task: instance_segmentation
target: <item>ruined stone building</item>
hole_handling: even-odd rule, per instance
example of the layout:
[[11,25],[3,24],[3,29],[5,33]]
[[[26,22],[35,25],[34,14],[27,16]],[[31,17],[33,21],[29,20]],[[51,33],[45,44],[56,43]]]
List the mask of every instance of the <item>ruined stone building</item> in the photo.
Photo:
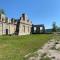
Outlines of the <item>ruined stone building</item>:
[[28,19],[27,15],[23,14],[22,15],[20,18],[20,19],[17,20],[16,31],[14,32],[18,35],[26,35],[31,33],[32,22]]
[[39,24],[41,25],[32,25],[32,32],[31,30],[32,34],[41,34],[45,33],[45,28],[44,24]]
[[0,14],[0,35],[4,35],[7,34],[5,35],[9,34],[13,34],[16,28],[16,23],[12,23],[12,21],[8,19],[9,18],[4,15],[4,14]]
[[19,18],[21,19],[16,19],[16,20],[12,18],[13,19],[10,19],[3,14],[0,14],[0,35],[5,35],[6,33],[6,35],[10,34],[23,35],[30,34],[31,32],[32,23],[25,14],[21,14],[23,15]]
[[0,14],[0,35],[7,35],[11,34],[18,35],[26,35],[31,34],[29,33],[36,34],[45,33],[45,28],[43,24],[39,25],[32,25],[32,22],[28,19],[27,15],[23,13],[19,19],[13,19],[15,18],[10,19],[3,14]]

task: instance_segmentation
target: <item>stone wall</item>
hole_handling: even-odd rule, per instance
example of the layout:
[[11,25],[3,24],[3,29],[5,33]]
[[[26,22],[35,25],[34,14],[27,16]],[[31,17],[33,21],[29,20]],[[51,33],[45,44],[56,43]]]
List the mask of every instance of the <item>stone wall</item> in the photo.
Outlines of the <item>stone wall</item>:
[[[26,35],[31,33],[32,22],[27,18],[27,15],[23,14],[22,15],[18,21],[16,22],[18,23],[14,22],[14,21],[13,17],[12,19],[8,19],[4,14],[0,14],[0,35],[11,34],[15,34],[13,33],[18,32],[18,35]],[[18,24],[19,22],[19,26]]]
[[0,35],[6,35],[6,28],[8,30],[7,33],[9,34],[13,34],[15,32],[16,28],[16,24],[12,24],[11,22],[12,21],[8,19],[6,22],[6,16],[4,14],[0,14]]
[[[27,18],[27,15],[23,14],[22,15],[18,21],[19,21],[19,24],[17,29],[18,31],[18,35],[26,35],[31,33],[32,22]],[[18,24],[18,23],[17,22],[17,24]]]
[[2,22],[0,22],[0,35],[2,35]]
[[19,31],[19,35],[24,35],[32,33],[31,32],[31,25],[27,25],[22,23],[20,23]]
[[14,33],[16,29],[16,25],[12,24],[8,24],[6,23],[0,22],[0,35],[5,35],[6,33],[6,29],[8,29],[8,34],[13,34]]

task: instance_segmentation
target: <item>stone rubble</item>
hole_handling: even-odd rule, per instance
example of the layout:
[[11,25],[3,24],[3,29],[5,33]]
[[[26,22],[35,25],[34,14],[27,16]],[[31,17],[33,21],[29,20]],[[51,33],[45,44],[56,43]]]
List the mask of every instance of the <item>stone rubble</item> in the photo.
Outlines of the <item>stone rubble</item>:
[[[49,42],[45,44],[42,48],[35,52],[34,53],[33,57],[31,54],[29,54],[25,56],[26,60],[41,60],[41,58],[46,57],[48,57],[52,60],[60,60],[60,50],[59,52],[60,46],[60,41],[58,40],[53,39],[49,41],[47,41]],[[27,57],[26,58],[26,56],[27,56]]]

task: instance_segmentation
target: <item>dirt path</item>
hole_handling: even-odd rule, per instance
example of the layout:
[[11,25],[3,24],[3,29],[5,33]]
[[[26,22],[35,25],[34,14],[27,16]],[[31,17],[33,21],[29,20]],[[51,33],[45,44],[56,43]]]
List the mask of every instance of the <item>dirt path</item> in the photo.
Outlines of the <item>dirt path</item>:
[[30,53],[27,55],[25,55],[26,60],[46,60],[46,59],[47,57],[48,59],[47,60],[51,59],[49,60],[60,60],[60,36],[58,35],[56,35],[52,38],[54,39],[52,39],[45,44],[42,48],[35,52],[31,54]]

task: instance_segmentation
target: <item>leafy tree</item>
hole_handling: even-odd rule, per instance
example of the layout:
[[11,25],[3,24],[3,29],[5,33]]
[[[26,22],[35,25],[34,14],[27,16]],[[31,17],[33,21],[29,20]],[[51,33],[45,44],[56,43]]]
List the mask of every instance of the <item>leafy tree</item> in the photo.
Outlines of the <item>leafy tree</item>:
[[0,9],[0,14],[5,14],[5,11],[2,9]]
[[14,23],[18,21],[14,18],[12,18],[11,21],[11,23]]

